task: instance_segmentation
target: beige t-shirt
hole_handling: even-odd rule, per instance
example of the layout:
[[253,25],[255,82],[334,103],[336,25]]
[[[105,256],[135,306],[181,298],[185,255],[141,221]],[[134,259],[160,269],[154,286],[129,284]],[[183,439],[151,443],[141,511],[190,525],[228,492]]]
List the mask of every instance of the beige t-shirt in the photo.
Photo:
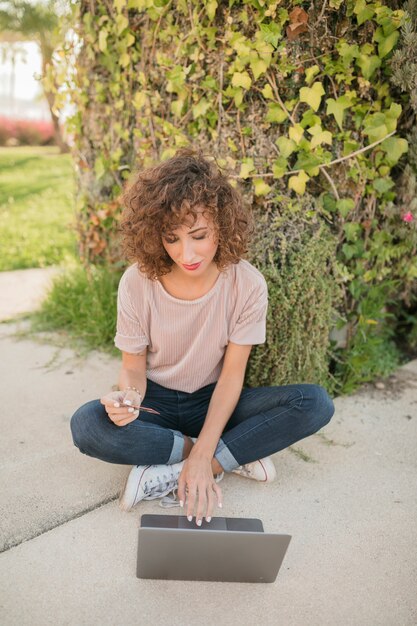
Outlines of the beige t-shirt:
[[236,264],[232,264],[218,276],[217,281],[207,294],[194,300],[181,300],[169,294],[159,280],[148,279],[138,268],[136,262],[124,272],[119,283],[117,307],[118,311],[115,344],[120,350],[132,353],[140,353],[147,345],[147,378],[165,387],[190,393],[218,380],[221,372],[226,348],[229,341],[241,345],[263,344],[266,338],[266,318],[268,303],[268,290],[266,281],[261,272],[246,260],[242,259]]

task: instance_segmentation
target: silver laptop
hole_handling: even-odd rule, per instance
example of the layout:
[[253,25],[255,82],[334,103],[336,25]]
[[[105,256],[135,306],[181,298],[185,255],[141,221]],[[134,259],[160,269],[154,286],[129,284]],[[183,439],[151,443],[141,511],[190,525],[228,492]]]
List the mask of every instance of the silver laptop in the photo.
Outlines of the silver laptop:
[[291,539],[291,535],[275,533],[265,533],[261,519],[245,518],[213,517],[209,524],[204,518],[200,527],[196,526],[194,518],[190,523],[185,516],[149,514],[142,514],[139,531],[137,561],[137,578],[156,579],[237,582],[259,582],[269,583],[275,581]]

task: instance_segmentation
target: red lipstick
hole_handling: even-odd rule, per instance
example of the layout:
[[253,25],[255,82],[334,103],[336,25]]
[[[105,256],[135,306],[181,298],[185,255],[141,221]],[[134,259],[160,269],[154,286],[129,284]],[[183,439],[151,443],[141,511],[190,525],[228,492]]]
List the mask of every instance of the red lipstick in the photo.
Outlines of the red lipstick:
[[190,266],[188,266],[183,264],[183,267],[188,270],[192,270],[190,271],[197,269],[201,264],[201,262]]

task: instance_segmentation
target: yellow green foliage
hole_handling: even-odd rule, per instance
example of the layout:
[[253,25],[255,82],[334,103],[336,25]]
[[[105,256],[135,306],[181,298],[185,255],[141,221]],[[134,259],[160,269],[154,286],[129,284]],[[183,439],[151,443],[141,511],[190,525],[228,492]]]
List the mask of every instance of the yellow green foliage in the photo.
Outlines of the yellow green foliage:
[[[411,294],[416,274],[417,221],[404,222],[408,207],[396,203],[396,168],[408,149],[407,141],[401,134],[401,124],[408,114],[408,98],[390,84],[390,61],[400,41],[400,30],[410,21],[406,13],[381,0],[332,0],[328,3],[312,3],[305,10],[298,2],[265,0],[226,1],[204,0],[117,0],[111,3],[81,0],[74,8],[74,27],[81,43],[76,70],[71,76],[60,68],[61,100],[69,95],[76,111],[71,120],[79,184],[79,225],[82,254],[86,260],[119,262],[118,247],[114,234],[120,213],[118,198],[124,182],[136,168],[146,167],[174,155],[179,147],[195,143],[228,169],[232,183],[239,181],[248,202],[257,210],[281,215],[284,221],[321,222],[334,242],[338,266],[344,304],[338,311],[354,327],[358,320],[357,307],[373,284],[382,288],[388,279],[401,282],[401,298]],[[61,52],[64,61],[72,58],[67,43]],[[328,349],[323,339],[321,355]]]

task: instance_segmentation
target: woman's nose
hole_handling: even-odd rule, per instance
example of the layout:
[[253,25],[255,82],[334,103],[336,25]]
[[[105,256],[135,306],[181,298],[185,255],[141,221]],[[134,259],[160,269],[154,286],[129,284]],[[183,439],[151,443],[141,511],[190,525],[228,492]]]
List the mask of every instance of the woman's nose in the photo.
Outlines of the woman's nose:
[[194,255],[195,257],[194,251],[194,247],[192,242],[186,242],[182,245],[181,254],[182,262],[185,264],[191,264],[195,262]]

